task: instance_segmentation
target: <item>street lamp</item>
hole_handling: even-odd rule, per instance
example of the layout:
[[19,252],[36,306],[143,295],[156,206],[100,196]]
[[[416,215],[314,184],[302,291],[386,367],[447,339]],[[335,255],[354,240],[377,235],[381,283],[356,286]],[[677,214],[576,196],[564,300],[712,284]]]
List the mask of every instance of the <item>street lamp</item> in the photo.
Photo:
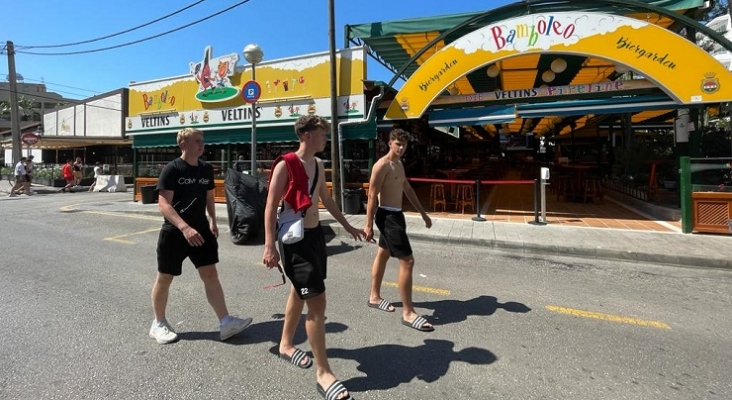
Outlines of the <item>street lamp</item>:
[[[263,50],[256,44],[249,44],[244,48],[243,53],[247,62],[251,63],[252,75],[252,80],[255,81],[255,66],[263,60]],[[256,101],[251,103],[252,111],[251,143],[251,161],[250,174],[255,175],[257,170],[256,161]]]

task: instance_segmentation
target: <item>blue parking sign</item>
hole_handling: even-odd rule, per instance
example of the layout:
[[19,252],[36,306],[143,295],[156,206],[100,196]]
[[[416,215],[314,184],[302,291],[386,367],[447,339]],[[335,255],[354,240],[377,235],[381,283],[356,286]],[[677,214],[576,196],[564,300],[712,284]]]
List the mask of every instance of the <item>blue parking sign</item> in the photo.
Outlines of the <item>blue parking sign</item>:
[[260,97],[262,92],[261,87],[256,81],[250,80],[245,83],[242,88],[242,97],[246,103],[253,103],[257,101]]

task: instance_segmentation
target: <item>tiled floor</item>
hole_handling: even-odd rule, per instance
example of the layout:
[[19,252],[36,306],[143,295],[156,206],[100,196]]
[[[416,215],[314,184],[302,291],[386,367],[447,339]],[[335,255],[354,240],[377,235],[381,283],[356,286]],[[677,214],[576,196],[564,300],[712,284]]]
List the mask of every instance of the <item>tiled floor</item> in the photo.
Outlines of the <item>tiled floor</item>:
[[[680,221],[658,221],[646,217],[607,197],[600,204],[578,202],[558,201],[556,195],[551,193],[547,189],[546,204],[546,220],[548,224],[559,224],[568,226],[668,232],[678,231],[682,228]],[[522,223],[527,223],[535,220],[533,190],[533,185],[493,185],[481,187],[481,217],[491,221]],[[450,218],[470,218],[475,217],[477,213],[463,214],[454,211],[454,206],[448,205],[448,212],[435,212],[429,209],[429,184],[424,183],[414,185],[418,196],[421,200],[423,205],[431,215]],[[414,209],[405,198],[404,210],[413,213]]]

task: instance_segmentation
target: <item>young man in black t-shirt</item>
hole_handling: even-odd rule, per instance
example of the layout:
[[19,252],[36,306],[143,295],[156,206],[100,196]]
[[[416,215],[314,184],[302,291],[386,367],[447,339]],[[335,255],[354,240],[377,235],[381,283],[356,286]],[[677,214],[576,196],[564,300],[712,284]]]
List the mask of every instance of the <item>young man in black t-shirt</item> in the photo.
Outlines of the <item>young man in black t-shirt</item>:
[[165,166],[158,179],[159,199],[159,208],[165,219],[159,235],[157,251],[158,274],[152,290],[152,301],[155,318],[148,334],[160,344],[172,343],[179,338],[165,318],[169,289],[174,277],[181,274],[183,261],[188,257],[193,262],[204,284],[208,300],[220,321],[220,340],[225,340],[241,332],[251,324],[252,318],[238,318],[229,315],[216,268],[218,261],[218,229],[216,221],[214,197],[214,175],[212,165],[199,159],[204,150],[203,132],[186,127],[178,133],[177,142],[182,151],[182,155]]

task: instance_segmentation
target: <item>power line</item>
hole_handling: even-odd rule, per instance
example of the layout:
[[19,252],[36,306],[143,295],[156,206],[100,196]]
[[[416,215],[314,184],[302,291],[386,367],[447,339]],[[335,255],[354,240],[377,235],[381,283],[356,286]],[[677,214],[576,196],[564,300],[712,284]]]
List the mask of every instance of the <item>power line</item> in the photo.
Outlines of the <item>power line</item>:
[[53,56],[76,55],[98,52],[120,48],[144,42],[166,35],[170,34],[194,25],[212,18],[229,11],[250,1],[251,0],[244,0],[236,4],[218,12],[193,22],[171,30],[152,36],[138,40],[118,45],[102,48],[90,50],[72,52],[52,53],[45,53],[31,52],[16,50],[16,53],[21,53],[30,55]]
[[[49,82],[42,80],[33,79],[29,78],[24,78],[24,81],[30,81],[43,83],[44,85],[57,86],[69,88],[86,91],[96,94],[102,94],[102,92],[71,86]],[[56,92],[61,93],[83,97],[90,97],[87,95],[56,89],[52,89],[52,92]],[[18,93],[25,96],[34,96],[34,93],[21,92],[19,91]],[[121,102],[110,99],[106,100],[115,103],[119,103]],[[0,72],[0,73],[1,76],[4,73]]]
[[[38,82],[47,85],[63,87],[72,89],[85,91],[97,94],[101,94],[102,92],[95,90],[88,89],[72,86],[61,84],[56,83],[43,80],[33,79],[24,77],[24,81]],[[8,75],[4,72],[0,72],[0,76],[4,75]]]
[[[19,92],[16,92],[17,94],[22,96],[31,98],[35,100],[39,99],[50,100],[57,102],[66,103],[70,103],[74,105],[85,105],[88,107],[90,107],[122,112],[122,108],[118,109],[96,105],[90,104],[85,103],[85,102],[72,99],[59,99],[51,97],[32,94],[28,94]],[[0,88],[0,91],[11,92],[13,92],[9,89]]]
[[27,46],[18,46],[19,49],[48,48],[55,48],[72,46],[95,42],[128,33],[153,24],[173,16],[193,7],[207,0],[200,0],[174,12],[141,25],[115,33],[97,38],[93,39],[70,43],[51,45]]

